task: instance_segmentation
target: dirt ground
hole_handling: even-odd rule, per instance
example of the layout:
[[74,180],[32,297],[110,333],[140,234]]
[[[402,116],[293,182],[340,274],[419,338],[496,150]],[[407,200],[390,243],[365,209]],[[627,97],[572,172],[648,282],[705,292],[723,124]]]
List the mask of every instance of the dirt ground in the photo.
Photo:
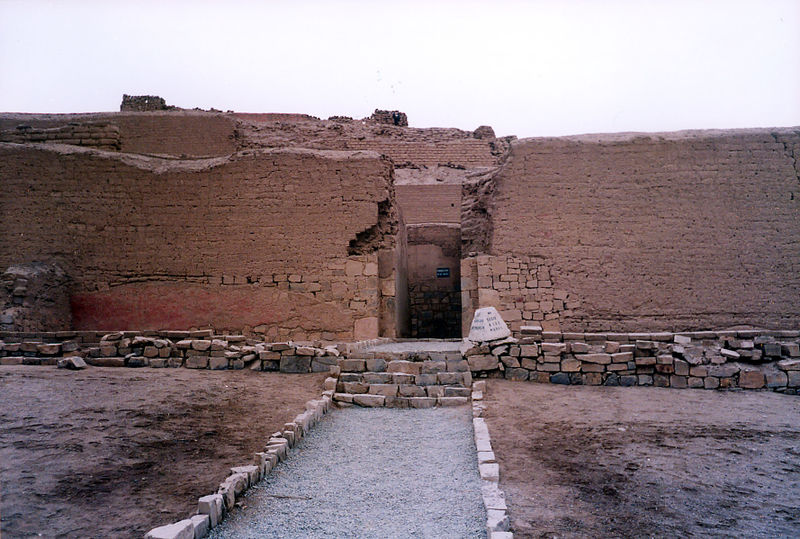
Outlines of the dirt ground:
[[232,466],[251,464],[252,454],[261,449],[268,436],[303,410],[306,401],[320,396],[325,374],[298,375],[244,371],[196,371],[184,369],[120,369],[95,367],[77,372],[58,370],[54,367],[0,366],[0,535],[4,537],[141,537],[150,528],[188,517],[196,508],[196,498],[213,492]]
[[489,380],[487,418],[496,456],[501,465],[501,486],[505,490],[516,537],[800,537],[800,398],[768,392],[725,392],[647,388],[581,387]]

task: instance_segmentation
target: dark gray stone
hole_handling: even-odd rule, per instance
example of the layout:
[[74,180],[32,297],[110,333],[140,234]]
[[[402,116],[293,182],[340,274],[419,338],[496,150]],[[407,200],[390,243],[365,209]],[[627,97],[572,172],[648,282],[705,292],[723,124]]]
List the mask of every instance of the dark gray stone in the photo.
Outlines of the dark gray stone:
[[571,380],[569,374],[560,372],[554,374],[550,376],[550,382],[556,384],[560,384],[567,385],[571,384]]
[[282,356],[280,362],[280,372],[287,373],[306,373],[311,372],[311,364],[312,358],[309,356]]

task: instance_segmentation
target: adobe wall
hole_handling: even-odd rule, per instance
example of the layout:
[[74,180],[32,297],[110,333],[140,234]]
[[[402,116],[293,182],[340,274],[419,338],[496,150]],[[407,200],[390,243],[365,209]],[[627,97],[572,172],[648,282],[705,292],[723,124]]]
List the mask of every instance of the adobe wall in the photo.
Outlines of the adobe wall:
[[[71,297],[74,329],[183,329],[206,326],[231,330],[252,330],[272,339],[363,339],[377,336],[382,297],[378,280],[378,250],[392,248],[397,225],[390,163],[374,153],[297,150],[253,150],[222,158],[179,161],[128,155],[66,146],[0,144],[0,267],[40,260],[58,262],[73,280]],[[387,270],[393,280],[395,267]]]
[[457,184],[450,185],[395,185],[398,203],[403,210],[405,224],[444,223],[459,224],[461,220],[461,185]]
[[800,319],[800,216],[798,196],[800,192],[800,129],[775,129],[528,139],[514,143],[505,167],[491,179],[493,186],[482,189],[491,222],[487,256],[467,258],[463,265],[465,300],[472,302],[463,318],[471,318],[471,307],[496,305],[515,330],[526,320],[541,320],[546,329],[581,331],[687,330],[748,325],[771,328],[795,327]]
[[[100,113],[76,114],[0,114],[0,139],[5,142],[22,142],[11,138],[18,133],[17,126],[26,125],[38,130],[58,128],[69,131],[82,126],[81,132],[87,131],[86,137],[69,137],[65,135],[55,142],[70,143],[75,138],[89,140],[88,144],[81,144],[109,149],[113,147],[127,153],[197,157],[229,155],[237,150],[236,125],[235,119],[229,115],[190,111],[166,112]],[[115,131],[113,136],[98,134],[96,143],[92,143],[93,126],[101,125]],[[33,142],[43,141],[43,138],[33,138]]]

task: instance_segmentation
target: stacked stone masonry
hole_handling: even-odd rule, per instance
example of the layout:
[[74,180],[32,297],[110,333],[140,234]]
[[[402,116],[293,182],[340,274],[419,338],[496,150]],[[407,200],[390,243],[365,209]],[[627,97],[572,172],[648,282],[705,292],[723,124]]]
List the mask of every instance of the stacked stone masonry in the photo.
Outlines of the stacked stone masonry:
[[140,332],[113,332],[100,336],[94,332],[63,332],[60,339],[51,334],[24,334],[4,332],[0,341],[0,365],[57,365],[60,358],[80,356],[89,366],[120,367],[180,368],[219,370],[248,368],[255,371],[269,371],[289,373],[329,372],[343,350],[349,350],[345,345],[324,345],[320,343],[264,342],[248,338],[243,335],[215,335],[212,330],[165,331],[144,335]]
[[513,332],[519,333],[521,326],[536,322],[548,331],[559,331],[562,320],[569,319],[582,303],[566,290],[557,287],[550,270],[544,259],[534,257],[505,255],[501,256],[480,255],[461,260],[461,290],[463,334],[467,334],[475,310],[479,307],[495,307]]
[[339,406],[356,405],[370,407],[423,408],[468,404],[471,391],[472,376],[468,365],[459,352],[397,353],[354,352],[339,360],[337,368],[332,371],[335,376],[326,380],[326,389],[335,389],[334,400]]
[[800,331],[788,330],[779,331],[743,330],[671,333],[569,333],[542,331],[541,326],[524,326],[521,339],[509,338],[487,343],[468,343],[463,350],[471,371],[477,377],[503,377],[507,379],[577,385],[640,386],[711,389],[765,389],[794,395],[800,391]]

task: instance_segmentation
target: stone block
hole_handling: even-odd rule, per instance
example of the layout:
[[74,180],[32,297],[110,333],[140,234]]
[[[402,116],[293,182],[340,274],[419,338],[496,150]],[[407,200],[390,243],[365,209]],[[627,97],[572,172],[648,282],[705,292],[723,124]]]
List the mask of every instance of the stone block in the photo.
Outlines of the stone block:
[[800,387],[800,371],[787,371],[787,386],[792,387]]
[[439,382],[436,374],[420,374],[415,376],[415,384],[422,386],[435,385]]
[[507,368],[504,375],[506,379],[510,380],[523,381],[528,379],[528,370],[521,368]]
[[427,394],[424,387],[419,386],[412,384],[399,384],[398,387],[398,392],[399,396],[404,397],[425,397]]
[[556,384],[568,385],[572,382],[568,374],[563,372],[559,372],[549,376],[549,382]]
[[433,374],[446,372],[447,368],[447,365],[445,361],[424,361],[421,366],[420,373],[425,374]]
[[490,354],[486,354],[482,355],[475,355],[466,357],[471,371],[480,371],[493,370],[499,368],[499,362],[498,358]]
[[205,369],[208,367],[209,359],[207,356],[191,356],[186,359],[185,366],[186,368],[195,369]]
[[509,355],[499,356],[500,361],[505,367],[514,368],[520,368],[520,363],[516,357],[508,356]]
[[372,359],[365,359],[365,367],[367,371],[372,372],[385,372],[387,365],[385,359],[379,358]]
[[55,343],[53,344],[41,344],[37,345],[37,352],[44,356],[51,356],[59,354],[61,351],[61,343]]
[[391,383],[400,384],[415,384],[415,375],[411,374],[401,373],[391,373]]
[[469,371],[469,363],[463,359],[447,360],[447,372],[465,372]]
[[689,364],[685,361],[679,359],[675,359],[673,365],[675,374],[679,376],[688,376],[690,372]]
[[789,357],[800,357],[800,344],[796,343],[782,343],[781,346],[782,351],[782,355]]
[[216,527],[221,522],[223,514],[223,500],[221,495],[217,494],[213,494],[199,498],[198,503],[198,508],[197,512],[201,515],[208,515],[210,527]]
[[705,378],[704,379],[704,388],[707,389],[715,389],[719,387],[720,383],[719,378],[709,376]]
[[342,371],[343,372],[364,372],[366,369],[365,360],[361,359],[338,359],[338,364]]
[[612,360],[611,354],[601,353],[593,353],[589,354],[576,354],[574,357],[584,363],[592,363],[604,365],[610,364]]
[[651,366],[656,365],[656,357],[652,356],[644,356],[640,357],[635,357],[635,364],[637,367],[644,366]]
[[637,377],[633,375],[624,375],[619,377],[618,381],[620,386],[629,387],[637,385]]
[[567,346],[565,343],[557,342],[545,342],[541,344],[541,349],[543,353],[561,354],[566,352]]
[[446,386],[444,392],[444,397],[469,397],[471,390],[469,387],[460,387]]
[[306,346],[298,346],[295,350],[295,355],[302,356],[312,356],[312,357],[316,355],[316,349],[312,347]]
[[688,377],[684,376],[672,375],[670,378],[670,387],[682,389],[688,387]]
[[[537,364],[537,370],[545,372],[559,372],[561,369],[560,362],[546,362]],[[554,359],[558,358],[551,358]]]
[[228,359],[224,357],[209,357],[208,367],[213,370],[224,370],[228,368]]
[[708,366],[708,375],[714,377],[720,378],[727,377],[731,377],[738,373],[741,367],[733,364],[722,364],[720,365],[712,365]]
[[212,342],[211,340],[191,340],[191,349],[199,351],[206,351],[210,350]]
[[479,465],[479,473],[482,480],[494,482],[499,482],[499,464],[495,463],[484,463]]
[[208,515],[193,515],[190,519],[193,525],[194,533],[194,539],[201,539],[207,536],[211,528],[210,523],[210,519]]
[[431,385],[425,387],[426,392],[426,396],[436,398],[444,396],[444,386],[438,385]]
[[336,366],[336,358],[331,356],[324,356],[322,357],[316,357],[312,358],[311,365],[311,372],[330,372],[330,368],[333,366]]
[[719,352],[721,356],[731,360],[737,360],[741,357],[740,354],[732,350],[722,348]]
[[384,384],[393,383],[393,374],[384,372],[365,372],[361,377],[363,382],[370,384]]
[[353,403],[365,407],[383,407],[385,403],[385,396],[381,395],[367,394],[357,394],[353,396]]
[[494,539],[497,532],[508,532],[510,525],[510,520],[507,512],[503,510],[489,509],[487,511],[487,535],[490,539]]
[[175,523],[155,528],[145,534],[145,539],[194,539],[195,537],[194,525],[191,519],[186,519]]
[[649,375],[643,375],[639,374],[641,375],[637,375],[637,379],[638,385],[644,386],[648,386],[653,385],[654,379],[653,381],[653,376]]
[[306,373],[311,372],[311,362],[312,358],[308,356],[298,356],[290,355],[288,356],[282,356],[279,365],[279,371],[285,373]]
[[759,389],[765,387],[765,377],[762,371],[746,369],[740,372],[739,377],[739,387],[746,389]]
[[371,384],[369,387],[368,393],[373,395],[394,396],[398,395],[398,384]]
[[230,468],[230,470],[232,475],[240,474],[244,475],[247,479],[247,487],[252,486],[260,480],[260,471],[258,466],[252,465],[242,466],[234,467]]
[[583,342],[573,342],[569,344],[572,354],[584,354],[590,352],[590,344]]
[[424,397],[409,397],[409,403],[410,407],[415,408],[430,408],[435,407],[437,400],[436,398]]
[[393,360],[388,363],[387,367],[387,371],[391,373],[400,373],[417,375],[421,373],[421,362],[413,362],[405,360]]
[[788,382],[788,377],[786,373],[778,371],[773,371],[765,373],[765,380],[767,388],[776,388],[783,387],[787,386]]
[[337,402],[349,403],[353,403],[353,394],[346,393],[342,392],[336,392],[333,396],[333,400]]
[[166,358],[153,358],[149,360],[149,368],[166,368],[169,364],[169,360]]
[[800,359],[788,359],[782,360],[777,362],[777,367],[782,370],[787,371],[800,371]]
[[782,348],[780,343],[771,342],[769,343],[763,343],[763,352],[764,356],[776,358],[781,356]]
[[[57,367],[72,370],[76,370],[85,369],[87,366],[86,362],[81,357],[77,356],[70,356],[59,359],[57,363]],[[8,358],[2,358],[5,359],[10,359]]]
[[603,364],[585,363],[581,364],[581,372],[596,373],[600,373],[605,372],[606,368]]
[[342,382],[343,393],[354,394],[361,394],[368,393],[369,389],[369,385],[362,382]]

